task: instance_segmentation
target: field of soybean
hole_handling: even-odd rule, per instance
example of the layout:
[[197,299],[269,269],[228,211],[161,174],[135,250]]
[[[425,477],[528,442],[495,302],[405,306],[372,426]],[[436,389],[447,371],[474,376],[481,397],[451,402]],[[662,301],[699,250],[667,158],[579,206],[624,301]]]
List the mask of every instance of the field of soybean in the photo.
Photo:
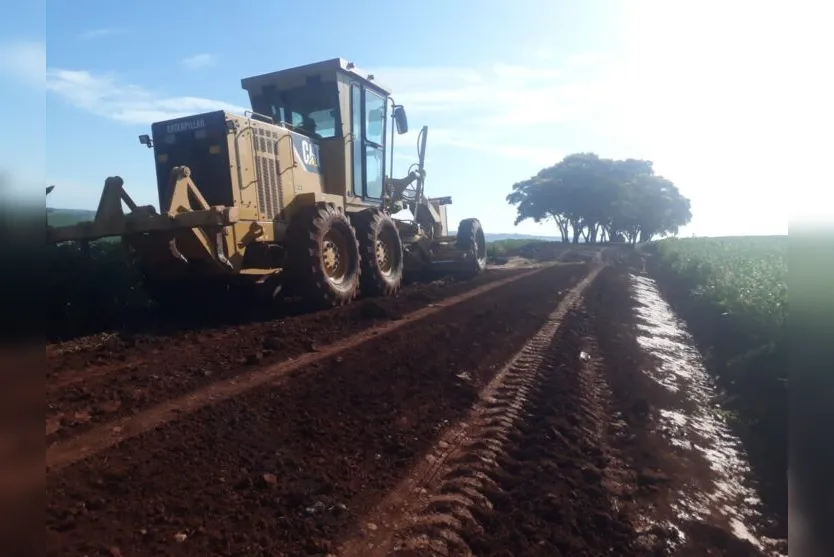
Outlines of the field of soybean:
[[657,242],[656,247],[660,265],[693,286],[691,294],[721,308],[749,331],[753,335],[765,342],[776,339],[784,330],[787,312],[787,236],[765,236],[761,237],[745,237],[668,239]]

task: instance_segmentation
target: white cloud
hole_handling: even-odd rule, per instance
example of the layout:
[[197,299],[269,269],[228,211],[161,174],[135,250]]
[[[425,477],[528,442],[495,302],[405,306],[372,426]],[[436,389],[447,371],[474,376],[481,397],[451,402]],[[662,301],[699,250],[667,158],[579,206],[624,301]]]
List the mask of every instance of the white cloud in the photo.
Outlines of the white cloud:
[[214,58],[211,54],[205,53],[200,53],[183,59],[182,63],[187,68],[193,70],[204,68],[213,64]]
[[574,53],[568,56],[566,62],[567,66],[574,68],[584,68],[596,66],[604,63],[608,60],[608,56],[599,52],[587,51],[589,52],[582,52]]
[[117,77],[110,75],[96,75],[88,71],[51,68],[47,71],[46,90],[60,97],[73,106],[97,115],[129,124],[149,124],[153,122],[219,109],[242,113],[247,109],[230,103],[201,97],[183,96],[168,97],[157,94],[139,86],[121,82]]
[[[549,165],[559,161],[562,154],[527,137],[531,133],[541,134],[544,126],[576,121],[593,114],[599,104],[616,93],[603,87],[604,67],[593,67],[591,54],[558,65],[548,59],[549,53],[539,49],[536,62],[524,65],[498,62],[483,68],[449,67],[375,68],[373,72],[384,83],[392,88],[396,102],[404,104],[414,120],[427,123],[431,126],[430,138],[432,145],[439,144],[520,160]],[[584,63],[582,75],[576,75],[573,68]],[[509,128],[513,130],[512,135],[505,132]]]
[[449,67],[441,68],[381,68],[372,72],[392,88],[394,97],[412,112],[434,113],[454,111],[457,120],[478,120],[484,125],[510,124],[531,126],[559,122],[580,117],[589,100],[599,98],[598,78],[594,75],[573,76],[567,68],[558,67],[552,63],[531,65],[496,63],[489,68],[482,69]]
[[[426,165],[432,163],[432,155],[443,154],[446,146],[475,152],[493,157],[498,157],[532,163],[539,166],[548,166],[556,163],[564,157],[564,153],[556,149],[550,148],[545,145],[509,141],[502,127],[474,134],[459,130],[430,127],[428,135]],[[417,149],[416,144],[418,129],[414,128],[404,135],[395,137],[394,161],[417,163]],[[398,163],[397,170],[404,170]]]
[[418,161],[417,160],[416,154],[403,152],[397,152],[395,151],[393,155],[395,160],[400,160],[404,162],[414,163]]
[[127,30],[123,28],[117,28],[102,28],[89,30],[78,34],[78,38],[82,40],[91,40],[124,33]]
[[[576,120],[589,112],[600,97],[599,82],[571,80],[570,72],[549,63],[523,65],[497,62],[483,69],[450,67],[382,68],[373,72],[382,82],[392,86],[396,101],[405,104],[415,121],[429,124],[431,144],[456,148],[543,165],[554,164],[563,156],[561,152],[526,136],[525,131],[541,130],[541,126]],[[86,71],[49,68],[47,76],[46,90],[63,98],[66,102],[92,113],[126,123],[143,124],[215,109],[243,112],[247,109],[216,100],[197,97],[166,97],[139,86],[123,82],[114,75],[99,75]],[[398,150],[415,161],[413,147],[419,127],[415,125],[413,131],[398,140]],[[191,58],[192,68],[197,66],[196,60],[211,61],[210,55],[199,55]],[[510,136],[505,132],[508,126],[515,131]]]
[[33,41],[18,41],[4,44],[0,44],[0,75],[27,86],[38,87],[43,87],[45,79],[46,67],[46,49],[44,43]]
[[523,51],[524,59],[527,60],[531,60],[539,62],[549,61],[554,59],[556,55],[555,51],[551,48],[546,46],[532,46]]
[[531,162],[543,166],[548,166],[554,164],[563,158],[564,154],[555,149],[539,146],[534,146],[508,141],[505,133],[500,129],[484,134],[464,134],[454,130],[432,129],[429,133],[429,141],[433,147],[443,145],[471,150],[486,154]]
[[499,78],[511,80],[516,79],[538,82],[553,80],[562,77],[563,73],[558,69],[547,67],[532,67],[520,65],[514,65],[502,63],[495,63],[492,68],[492,72]]

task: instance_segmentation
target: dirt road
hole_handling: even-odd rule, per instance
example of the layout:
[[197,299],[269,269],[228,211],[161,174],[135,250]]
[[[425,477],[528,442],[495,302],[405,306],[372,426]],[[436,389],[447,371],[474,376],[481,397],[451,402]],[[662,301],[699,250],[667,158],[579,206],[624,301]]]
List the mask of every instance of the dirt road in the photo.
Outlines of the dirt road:
[[[640,294],[626,268],[593,262],[493,271],[472,284],[447,283],[410,287],[398,300],[368,300],[346,309],[265,322],[170,334],[99,337],[47,348],[47,554],[52,555],[672,555],[765,555],[768,548],[755,533],[755,508],[731,515],[722,510],[731,500],[713,495],[717,484],[728,481],[695,448],[680,448],[679,438],[697,434],[681,430],[670,436],[662,418],[672,408],[693,417],[700,402],[679,401],[653,379],[663,360],[641,338]],[[708,512],[682,519],[680,492],[703,496]],[[735,521],[751,530],[745,542]]]

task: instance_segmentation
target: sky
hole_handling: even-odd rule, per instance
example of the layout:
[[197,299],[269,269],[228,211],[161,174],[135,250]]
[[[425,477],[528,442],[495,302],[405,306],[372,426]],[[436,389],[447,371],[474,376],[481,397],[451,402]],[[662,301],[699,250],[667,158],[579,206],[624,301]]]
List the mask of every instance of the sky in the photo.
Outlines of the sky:
[[[821,64],[831,40],[820,13],[827,3],[757,3],[745,1],[684,3],[643,0],[560,1],[556,0],[425,0],[421,2],[337,1],[309,4],[268,0],[241,0],[232,11],[227,1],[49,0],[44,6],[16,0],[5,3],[0,30],[0,78],[16,85],[0,92],[5,126],[31,133],[0,133],[4,171],[29,188],[55,183],[49,206],[95,209],[106,176],[121,175],[131,196],[141,204],[157,204],[153,157],[136,139],[155,121],[221,108],[241,112],[249,106],[240,78],[335,57],[349,59],[390,87],[397,102],[406,106],[412,131],[396,138],[394,175],[403,175],[416,157],[416,131],[429,125],[425,186],[430,196],[451,195],[450,221],[478,216],[488,232],[558,235],[555,224],[514,223],[515,209],[504,201],[512,186],[572,153],[591,151],[608,158],[647,158],[692,201],[693,221],[680,235],[784,234],[799,190],[831,200],[832,178],[820,164],[831,154],[831,88]],[[815,133],[827,141],[807,141]],[[801,85],[810,75],[816,86]]]

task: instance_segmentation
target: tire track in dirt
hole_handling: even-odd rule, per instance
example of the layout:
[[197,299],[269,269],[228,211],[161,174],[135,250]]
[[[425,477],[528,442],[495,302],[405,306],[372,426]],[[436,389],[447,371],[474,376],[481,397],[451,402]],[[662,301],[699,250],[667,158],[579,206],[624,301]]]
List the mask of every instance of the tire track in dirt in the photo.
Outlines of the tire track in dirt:
[[451,307],[523,278],[539,273],[548,266],[497,281],[420,309],[404,316],[399,320],[382,324],[318,350],[278,364],[260,369],[225,380],[216,382],[184,396],[174,398],[140,412],[134,415],[109,422],[69,439],[49,446],[46,451],[46,473],[52,473],[83,459],[87,458],[124,441],[152,430],[183,416],[197,411],[205,406],[218,403],[240,395],[259,386],[279,380],[294,372],[357,347],[371,339],[385,335]]
[[[311,313],[297,314],[301,310],[294,306],[277,309],[267,320],[239,323],[216,323],[194,323],[193,319],[160,323],[154,332],[141,333],[126,331],[87,337],[47,347],[47,445],[73,436],[115,419],[129,416],[175,396],[184,395],[205,385],[304,354],[317,351],[319,347],[347,338],[379,324],[397,320],[414,311],[501,280],[520,276],[531,269],[516,269],[509,271],[491,271],[467,281],[441,279],[428,283],[409,284],[397,297],[361,299],[345,307]],[[225,320],[233,322],[243,317],[231,313]]]
[[733,433],[716,401],[716,393],[701,356],[685,326],[661,295],[654,282],[647,277],[630,274],[628,280],[636,326],[636,341],[652,365],[641,368],[647,380],[661,389],[652,399],[653,435],[666,444],[678,460],[677,474],[670,474],[669,509],[673,515],[668,521],[682,534],[679,555],[699,555],[704,549],[702,540],[721,540],[732,556],[753,555],[782,555],[780,548],[786,540],[773,540],[762,535],[761,529],[766,523],[761,512],[761,503],[754,484],[747,483],[749,464],[741,442]]
[[[611,269],[601,277],[588,301],[605,368],[605,374],[612,391],[612,405],[616,410],[614,422],[624,424],[609,441],[614,448],[626,457],[628,464],[629,489],[627,501],[634,508],[632,521],[640,547],[652,549],[663,555],[674,555],[678,557],[701,557],[705,555],[741,557],[763,557],[762,553],[752,544],[733,535],[730,531],[691,516],[680,518],[679,505],[699,493],[699,486],[710,473],[710,466],[696,454],[670,439],[663,433],[664,411],[677,396],[650,376],[669,382],[675,374],[687,372],[684,367],[669,365],[665,371],[658,371],[659,359],[640,344],[648,340],[653,344],[666,342],[665,335],[675,330],[647,334],[642,331],[646,324],[639,316],[639,305],[633,294],[629,278],[631,269],[622,267]],[[684,354],[679,347],[670,353],[678,357]]]
[[[391,555],[472,555],[464,535],[466,531],[484,532],[475,514],[489,512],[493,509],[487,494],[498,488],[495,477],[499,459],[505,454],[505,448],[516,426],[524,417],[524,407],[544,373],[552,372],[553,357],[549,349],[567,313],[580,303],[585,290],[594,282],[602,267],[596,267],[564,298],[539,330],[481,392],[479,399],[465,419],[447,431],[408,477],[365,519],[366,525],[354,537],[344,541],[338,554],[344,557],[381,557]],[[588,392],[597,393],[596,378],[592,377],[587,381]],[[594,413],[589,407],[585,412]]]
[[115,546],[123,555],[326,555],[406,474],[446,428],[464,418],[481,391],[515,352],[543,326],[551,312],[588,272],[587,265],[553,267],[448,308],[396,331],[304,369],[290,380],[267,385],[230,400],[200,410],[47,476],[47,555],[106,555]]
[[60,374],[49,380],[47,386],[51,390],[59,390],[77,384],[104,377],[110,374],[122,371],[129,371],[134,368],[144,364],[148,361],[144,359],[139,359],[127,363],[109,364],[95,366],[88,368]]

